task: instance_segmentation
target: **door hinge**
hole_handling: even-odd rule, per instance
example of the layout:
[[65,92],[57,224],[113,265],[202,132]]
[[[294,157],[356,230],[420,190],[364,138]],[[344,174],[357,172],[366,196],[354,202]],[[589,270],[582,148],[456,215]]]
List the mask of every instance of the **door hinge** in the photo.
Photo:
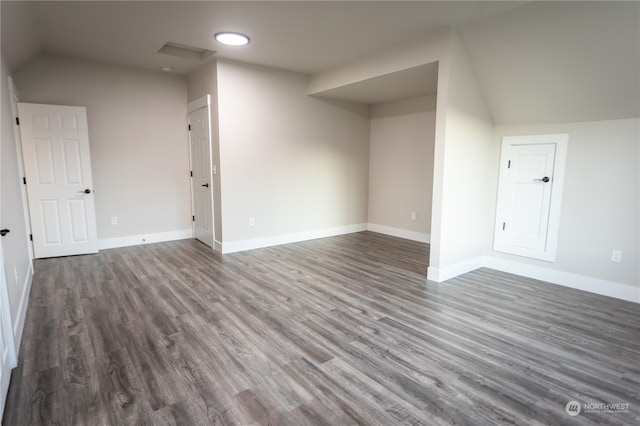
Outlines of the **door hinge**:
[[511,160],[508,160],[508,167],[506,168],[510,168],[511,164]]
[[191,131],[191,126],[189,123],[188,127],[188,131]]
[[506,225],[506,224],[504,221],[502,225],[502,229],[504,232]]
[[26,185],[27,184],[26,177],[23,177],[23,184]]
[[18,125],[20,125],[19,117],[16,117],[16,125],[20,126]]
[[193,171],[190,171],[190,176],[193,177]]
[[33,235],[31,234],[29,235],[30,241],[33,241]]
[[195,221],[195,216],[192,216],[192,221]]

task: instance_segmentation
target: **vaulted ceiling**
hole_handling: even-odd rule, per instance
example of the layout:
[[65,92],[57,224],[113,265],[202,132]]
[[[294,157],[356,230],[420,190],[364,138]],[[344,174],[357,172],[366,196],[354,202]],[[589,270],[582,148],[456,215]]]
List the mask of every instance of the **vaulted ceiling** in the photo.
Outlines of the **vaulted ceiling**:
[[[450,26],[458,28],[494,121],[498,123],[539,123],[636,117],[640,115],[640,8],[638,2],[527,2],[341,1],[230,2],[184,1],[140,1],[14,2],[1,0],[2,55],[14,72],[42,53],[66,56],[155,71],[166,65],[172,66],[177,74],[189,74],[206,60],[186,59],[157,52],[168,41],[215,51],[214,57],[232,59],[307,74],[330,70],[347,62],[398,46]],[[434,68],[426,67],[421,72],[403,73],[349,89],[353,100],[370,103],[411,94],[411,84],[415,83],[417,95],[434,90]],[[251,45],[242,48],[222,46],[213,40],[213,34],[224,30],[239,31],[251,36]]]

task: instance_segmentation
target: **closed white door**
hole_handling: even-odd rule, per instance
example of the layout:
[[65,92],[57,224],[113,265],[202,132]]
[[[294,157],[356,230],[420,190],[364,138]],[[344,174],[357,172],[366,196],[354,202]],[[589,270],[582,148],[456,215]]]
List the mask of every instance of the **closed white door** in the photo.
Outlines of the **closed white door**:
[[209,109],[208,104],[202,107],[188,112],[191,165],[191,174],[193,213],[194,237],[200,241],[213,248],[214,244],[213,205],[213,181],[209,116]]
[[555,260],[560,202],[567,135],[542,135],[534,136],[504,137],[503,141],[494,244],[494,250],[549,261]]
[[11,315],[8,300],[8,292],[6,282],[2,245],[0,242],[0,422],[1,422],[8,390],[12,368],[16,366],[15,352],[11,322]]
[[96,222],[86,109],[81,107],[18,103],[21,134],[34,253],[35,258],[51,257],[93,253],[98,251]]

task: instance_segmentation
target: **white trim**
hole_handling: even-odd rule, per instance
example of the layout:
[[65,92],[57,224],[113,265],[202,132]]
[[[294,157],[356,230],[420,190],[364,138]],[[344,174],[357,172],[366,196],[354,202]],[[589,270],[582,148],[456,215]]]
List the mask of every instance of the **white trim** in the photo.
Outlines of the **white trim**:
[[442,268],[428,267],[427,274],[428,280],[440,283],[474,270],[483,267],[543,281],[553,284],[637,303],[640,303],[640,288],[632,285],[561,271],[499,258],[490,256],[481,256]]
[[30,263],[28,268],[18,309],[16,316],[16,320],[13,329],[16,352],[16,356],[18,355],[25,324],[27,309],[28,309],[29,297],[32,285],[34,273],[33,265]]
[[[209,171],[208,176],[210,200],[211,204],[211,234],[212,242],[211,247],[217,251],[215,241],[216,241],[215,228],[215,204],[214,188],[216,188],[216,184],[214,180],[215,176],[213,170],[215,166],[214,161],[213,153],[211,116],[210,101],[210,96],[208,94],[189,103],[188,108],[187,120],[189,124],[189,130],[191,127],[190,114],[201,109],[206,108],[207,126],[207,139],[209,151],[208,165]],[[191,131],[189,131],[188,139],[189,157],[189,166],[191,171],[190,184],[191,206],[192,217],[195,217],[196,213],[194,190],[193,167],[194,162],[193,157]],[[192,223],[192,229],[194,237],[196,236],[196,223],[194,219]],[[208,246],[203,240],[199,240]]]
[[[502,137],[500,168],[496,205],[496,212],[494,228],[494,243],[493,250],[497,251],[546,261],[555,263],[560,225],[560,221],[562,198],[565,176],[565,169],[569,134],[564,133],[560,134],[531,135],[519,136],[506,136]],[[503,238],[505,234],[501,225],[508,216],[508,208],[501,201],[501,195],[506,191],[507,179],[507,164],[511,147],[521,145],[538,145],[541,144],[556,144],[552,181],[552,189],[549,208],[549,214],[547,226],[546,242],[544,250],[536,250],[529,248],[521,247],[506,243]]]
[[485,256],[483,263],[485,267],[492,269],[515,274],[567,287],[638,303],[640,303],[640,288],[635,286],[582,275],[535,266],[489,256]]
[[[8,353],[8,357],[7,362],[10,370],[17,366],[18,354],[18,345],[16,345],[15,334],[12,326],[13,320],[11,313],[8,288],[8,284],[6,280],[5,264],[2,245],[0,242],[0,325],[2,328],[1,332],[6,338],[6,349]],[[2,386],[0,397],[0,407],[2,406],[6,397],[6,389]],[[0,384],[7,386],[8,381]],[[2,371],[0,375],[4,375],[7,371]],[[0,419],[1,421],[1,412]]]
[[157,233],[145,234],[103,239],[98,239],[98,246],[99,250],[130,246],[161,242],[189,239],[193,238],[193,230],[190,228],[181,230]]
[[339,235],[365,231],[367,230],[367,223],[358,224],[303,232],[290,234],[280,235],[256,239],[236,241],[234,242],[221,243],[221,252],[225,254],[267,247],[298,242],[321,238],[329,237]]
[[187,107],[187,112],[188,114],[201,108],[206,107],[210,105],[210,95],[208,94],[201,97],[190,102],[188,102]]
[[398,228],[375,224],[373,223],[367,223],[367,230],[374,232],[406,239],[426,243],[430,243],[430,234],[424,233]]
[[483,266],[483,261],[482,257],[476,257],[442,268],[437,268],[429,266],[427,270],[427,279],[439,283],[443,282],[479,268]]
[[222,249],[223,245],[222,242],[218,241],[219,240],[214,240],[214,250],[220,253],[222,253]]
[[[28,243],[29,263],[31,268],[33,269],[33,261],[34,257],[33,242],[29,240],[29,235],[32,233],[31,222],[29,211],[28,198],[26,187],[26,185],[20,185],[21,189],[23,212],[25,223],[25,237]],[[22,145],[20,128],[17,124],[15,120],[13,120],[14,137],[16,146],[17,162],[19,176],[22,178],[26,176],[24,169],[24,159],[22,149]],[[12,117],[18,117],[17,103],[19,102],[19,98],[17,92],[14,82],[11,76],[8,77],[9,94]]]

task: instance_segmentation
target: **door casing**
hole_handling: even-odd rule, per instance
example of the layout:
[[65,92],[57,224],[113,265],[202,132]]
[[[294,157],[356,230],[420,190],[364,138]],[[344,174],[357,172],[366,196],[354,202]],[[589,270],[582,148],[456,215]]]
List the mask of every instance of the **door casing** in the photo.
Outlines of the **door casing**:
[[[494,236],[494,250],[502,252],[546,261],[554,262],[556,258],[560,222],[561,206],[565,175],[565,168],[569,134],[547,134],[545,135],[506,136],[502,140],[500,167]],[[539,146],[541,152],[550,145],[554,146],[554,156],[548,183],[537,182],[536,185],[547,185],[550,192],[547,206],[541,203],[540,208],[544,207],[546,211],[542,211],[540,215],[543,219],[545,229],[540,229],[540,234],[545,240],[535,246],[521,245],[514,243],[515,239],[510,237],[510,223],[514,222],[513,212],[519,209],[512,204],[517,202],[513,197],[513,173],[515,173],[514,157],[516,149],[529,146],[533,152]]]
[[0,241],[0,422],[1,422],[4,410],[11,374],[11,370],[17,366],[17,360],[11,316],[8,291],[5,272],[4,258],[2,244]]
[[189,121],[189,143],[191,174],[192,212],[194,237],[210,247],[214,248],[215,244],[214,212],[213,205],[214,172],[212,154],[210,112],[210,96],[206,95],[189,103],[187,108]]

